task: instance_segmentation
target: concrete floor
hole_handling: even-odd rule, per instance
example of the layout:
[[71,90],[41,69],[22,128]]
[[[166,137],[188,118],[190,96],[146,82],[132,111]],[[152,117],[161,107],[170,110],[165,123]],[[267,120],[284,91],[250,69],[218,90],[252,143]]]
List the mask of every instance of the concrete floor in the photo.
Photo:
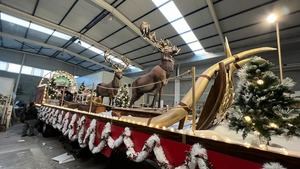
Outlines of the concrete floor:
[[[94,156],[84,159],[77,159],[74,161],[63,164],[57,164],[59,163],[50,159],[66,152],[61,142],[59,142],[57,137],[45,138],[36,132],[36,136],[30,137],[21,137],[22,124],[16,124],[9,129],[5,132],[0,132],[0,169],[74,169],[100,169],[107,168],[108,159],[100,156]],[[21,143],[20,140],[25,140]]]

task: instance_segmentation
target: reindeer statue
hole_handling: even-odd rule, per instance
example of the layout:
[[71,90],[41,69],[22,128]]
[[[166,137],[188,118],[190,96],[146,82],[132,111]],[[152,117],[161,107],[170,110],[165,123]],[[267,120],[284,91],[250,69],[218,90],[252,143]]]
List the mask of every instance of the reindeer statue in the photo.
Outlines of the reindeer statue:
[[154,97],[152,101],[151,107],[154,107],[155,102],[158,94],[159,97],[159,105],[158,105],[160,108],[161,93],[163,85],[164,86],[168,83],[167,79],[168,79],[170,75],[174,70],[174,66],[175,62],[173,56],[178,54],[180,50],[175,46],[170,43],[170,41],[166,40],[161,40],[159,41],[157,40],[154,31],[153,33],[149,31],[150,27],[150,25],[146,22],[142,22],[141,27],[140,25],[140,30],[144,38],[146,38],[153,42],[162,54],[161,63],[153,68],[152,69],[151,71],[139,77],[133,82],[132,87],[132,97],[130,102],[130,106],[131,108],[134,103],[134,102],[140,98],[144,93],[148,93],[154,91]]
[[111,64],[114,70],[114,76],[113,80],[109,83],[101,83],[97,85],[96,91],[97,97],[101,96],[101,100],[103,103],[103,97],[109,97],[109,105],[113,105],[115,95],[116,95],[120,86],[120,79],[122,78],[123,74],[123,70],[125,70],[129,65],[129,60],[125,57],[123,57],[122,55],[121,60],[124,64],[117,64],[112,61],[109,50],[104,52],[104,58],[106,62]]

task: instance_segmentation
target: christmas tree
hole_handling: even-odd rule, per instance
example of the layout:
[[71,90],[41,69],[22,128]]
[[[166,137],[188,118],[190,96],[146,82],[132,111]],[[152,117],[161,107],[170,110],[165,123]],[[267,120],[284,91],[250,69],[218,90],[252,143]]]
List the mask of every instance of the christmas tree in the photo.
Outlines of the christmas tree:
[[84,82],[82,82],[78,90],[78,94],[82,94],[86,87],[85,86]]
[[293,93],[292,88],[296,83],[290,78],[285,78],[281,83],[277,76],[269,70],[273,66],[270,62],[258,57],[254,57],[251,61],[242,68],[238,73],[239,81],[237,85],[235,100],[232,106],[229,110],[229,127],[237,131],[243,131],[242,135],[244,139],[251,132],[256,133],[261,138],[265,139],[268,143],[271,139],[271,135],[279,135],[283,134],[287,136],[300,136],[300,119],[299,112],[291,108],[291,106],[295,101],[291,94]]
[[48,97],[51,99],[57,99],[57,95],[56,86],[55,79],[53,78],[51,78],[48,84],[47,89]]
[[127,85],[125,85],[121,87],[118,90],[118,92],[115,98],[115,105],[119,107],[123,107],[125,108],[129,106],[130,96],[129,98],[129,93]]

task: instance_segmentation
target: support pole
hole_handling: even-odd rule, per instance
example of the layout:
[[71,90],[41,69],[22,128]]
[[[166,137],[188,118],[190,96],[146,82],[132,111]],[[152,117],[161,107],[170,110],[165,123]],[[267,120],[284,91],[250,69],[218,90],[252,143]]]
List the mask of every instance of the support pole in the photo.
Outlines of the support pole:
[[19,83],[21,76],[21,71],[22,71],[26,56],[27,55],[23,54],[21,65],[18,75],[16,83],[14,90],[15,95],[17,92],[17,88],[18,90]]
[[[90,100],[89,113],[91,113],[92,106],[93,96],[94,87],[94,83],[93,82],[91,96]],[[96,113],[95,111],[94,113]]]
[[64,99],[65,93],[65,87],[66,89],[65,85],[63,88],[62,99],[61,97],[61,102],[60,106],[63,106]]
[[276,29],[277,45],[278,51],[279,63],[280,79],[281,84],[283,80],[283,75],[282,64],[281,49],[280,41],[279,26],[279,22],[276,22]]
[[194,133],[196,126],[195,127],[196,118],[196,106],[195,91],[195,68],[193,65],[192,70],[192,130]]

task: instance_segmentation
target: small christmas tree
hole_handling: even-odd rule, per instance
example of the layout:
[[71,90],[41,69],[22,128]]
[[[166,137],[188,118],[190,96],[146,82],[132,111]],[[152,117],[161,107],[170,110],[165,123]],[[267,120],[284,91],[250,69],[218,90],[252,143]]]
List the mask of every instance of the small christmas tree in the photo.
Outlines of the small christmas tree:
[[129,106],[129,104],[130,98],[128,94],[129,94],[128,88],[127,85],[125,85],[121,87],[118,90],[118,92],[115,98],[115,105],[119,107],[123,107],[125,108]]
[[244,139],[251,132],[258,133],[259,137],[266,139],[268,143],[271,139],[271,135],[279,135],[284,134],[287,136],[300,136],[300,119],[299,112],[297,112],[290,107],[295,101],[291,94],[293,93],[292,88],[296,83],[290,78],[285,78],[281,84],[278,78],[270,69],[273,65],[269,62],[259,57],[255,57],[239,71],[238,74],[240,80],[237,85],[235,100],[232,106],[229,110],[229,127],[237,131],[243,131],[242,135]]
[[78,94],[82,94],[86,87],[85,86],[84,82],[82,82],[78,90]]
[[51,99],[57,99],[57,97],[56,84],[54,80],[56,79],[52,78],[51,78],[48,84],[47,89],[48,97]]

